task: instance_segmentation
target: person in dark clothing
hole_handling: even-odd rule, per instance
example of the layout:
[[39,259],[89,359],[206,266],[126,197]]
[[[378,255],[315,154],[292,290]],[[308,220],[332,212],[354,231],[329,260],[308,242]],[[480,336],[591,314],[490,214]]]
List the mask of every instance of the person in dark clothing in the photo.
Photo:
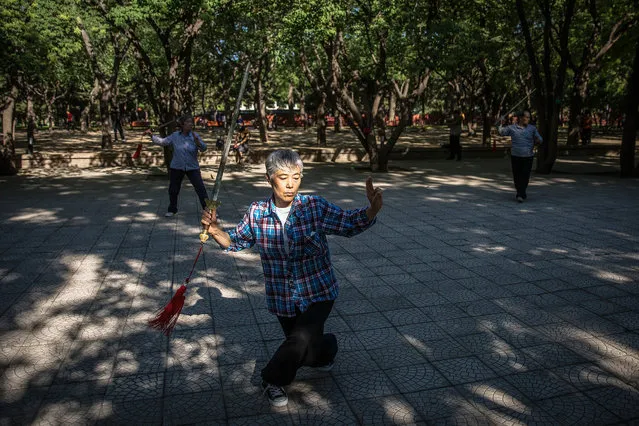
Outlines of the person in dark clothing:
[[503,119],[498,131],[501,136],[510,136],[512,141],[511,154],[511,161],[514,184],[516,189],[516,198],[517,202],[522,203],[527,197],[526,191],[529,183],[534,157],[534,146],[542,143],[543,141],[541,136],[534,125],[529,124],[531,116],[530,111],[522,111],[517,114],[517,123],[505,126],[505,120]]
[[446,159],[451,160],[457,157],[457,161],[461,161],[461,144],[460,139],[462,131],[462,127],[463,121],[459,110],[455,110],[452,117],[447,121],[450,131],[449,139],[450,153],[449,157]]

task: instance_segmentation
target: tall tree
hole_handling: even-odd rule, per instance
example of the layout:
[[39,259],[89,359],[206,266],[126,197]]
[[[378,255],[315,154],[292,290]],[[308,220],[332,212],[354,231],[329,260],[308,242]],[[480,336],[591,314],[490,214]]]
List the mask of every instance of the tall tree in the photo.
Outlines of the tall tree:
[[577,145],[579,141],[579,120],[587,98],[589,85],[592,75],[597,72],[606,56],[610,51],[637,22],[637,16],[629,1],[604,2],[593,0],[585,0],[583,11],[577,14],[576,18],[580,18],[580,30],[578,34],[571,38],[573,42],[571,48],[573,52],[579,52],[579,55],[570,55],[569,66],[573,73],[573,84],[569,104],[569,114],[568,145]]
[[[532,80],[536,90],[534,96],[534,104],[538,117],[538,127],[544,141],[539,150],[536,172],[547,174],[551,172],[557,157],[557,151],[559,120],[559,114],[562,105],[569,59],[569,40],[572,21],[575,11],[576,0],[564,0],[560,1],[542,0],[526,3],[522,0],[516,0],[516,10],[520,21],[522,34],[529,63],[531,68]],[[541,30],[541,37],[533,36],[532,28]],[[554,57],[557,51],[559,58]],[[537,40],[542,40],[539,46]]]
[[622,138],[620,161],[621,169],[621,176],[626,177],[637,176],[639,170],[635,164],[635,158],[637,131],[639,130],[639,38],[637,38],[633,67],[628,79],[625,101],[625,121]]
[[[102,149],[112,149],[113,143],[111,135],[112,126],[110,110],[114,103],[117,90],[119,72],[130,42],[124,39],[124,37],[118,33],[101,31],[104,34],[108,34],[108,41],[101,40],[97,50],[94,46],[94,42],[83,22],[82,18],[78,17],[77,21],[84,47],[94,78],[94,92],[99,101],[99,106],[102,138],[101,145]],[[100,53],[104,53],[107,52],[111,63],[107,66],[102,65],[103,59],[99,57]]]

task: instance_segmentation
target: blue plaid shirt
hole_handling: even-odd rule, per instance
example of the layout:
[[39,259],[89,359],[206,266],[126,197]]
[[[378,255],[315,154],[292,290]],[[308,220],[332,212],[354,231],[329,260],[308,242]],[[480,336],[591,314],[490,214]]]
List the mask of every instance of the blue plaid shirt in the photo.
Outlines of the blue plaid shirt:
[[[374,224],[376,220],[369,221],[364,208],[352,210],[344,210],[321,197],[297,194],[294,200],[286,223],[282,226],[275,212],[273,198],[261,201],[253,202],[237,227],[229,232],[231,243],[227,251],[238,251],[257,245],[261,258],[265,280],[267,308],[270,312],[283,317],[296,316],[295,307],[304,312],[311,303],[336,299],[339,291],[339,286],[331,264],[329,247],[326,236],[331,234],[349,237],[359,234]],[[288,238],[288,255],[284,245],[283,228]]]

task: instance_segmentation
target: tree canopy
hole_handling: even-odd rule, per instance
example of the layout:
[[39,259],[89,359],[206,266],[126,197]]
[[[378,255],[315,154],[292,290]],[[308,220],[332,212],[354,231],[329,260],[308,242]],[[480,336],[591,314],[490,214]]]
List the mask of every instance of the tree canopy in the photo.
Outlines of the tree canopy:
[[[110,122],[114,110],[145,108],[157,122],[169,122],[182,113],[200,114],[231,110],[245,64],[251,63],[251,77],[245,104],[254,107],[262,141],[267,142],[267,108],[276,104],[294,116],[295,105],[315,117],[318,145],[326,144],[327,118],[334,115],[338,132],[341,117],[368,154],[373,168],[384,170],[389,154],[417,113],[440,116],[458,108],[481,126],[484,143],[490,143],[492,124],[521,99],[532,110],[546,144],[539,158],[538,171],[550,172],[556,156],[558,129],[563,120],[568,122],[569,143],[575,143],[574,131],[584,110],[596,111],[610,123],[625,114],[625,100],[639,36],[637,0],[461,0],[453,3],[436,0],[340,0],[329,2],[314,0],[55,0],[1,0],[0,17],[0,87],[2,111],[12,110],[21,119],[37,119],[51,128],[69,109],[86,123],[92,118],[103,130],[102,149],[111,147]],[[3,130],[6,135],[11,122],[3,119]]]

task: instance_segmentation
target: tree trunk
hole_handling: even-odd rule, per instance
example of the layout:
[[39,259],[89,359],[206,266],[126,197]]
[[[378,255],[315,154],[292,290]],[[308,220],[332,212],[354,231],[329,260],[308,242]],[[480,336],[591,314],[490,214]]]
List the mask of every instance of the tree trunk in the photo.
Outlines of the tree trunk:
[[14,120],[15,104],[19,93],[17,85],[13,85],[11,90],[5,100],[4,104],[4,108],[2,111],[3,139],[3,151],[7,152],[11,155],[15,155],[15,147],[14,143],[15,137],[13,130]]
[[396,95],[394,91],[391,91],[389,102],[389,114],[388,118],[391,125],[395,125],[394,124],[396,113]]
[[295,123],[294,100],[294,92],[295,88],[293,84],[289,82],[288,94],[287,98],[288,106],[288,117],[287,121],[288,125],[294,127]]
[[482,145],[485,145],[490,146],[491,142],[491,131],[493,123],[493,119],[489,113],[485,113],[483,117],[484,117],[483,121],[482,140]]
[[587,94],[588,81],[589,79],[587,73],[577,70],[574,79],[574,89],[570,99],[569,121],[567,145],[572,146],[577,146],[579,142],[580,118]]
[[334,132],[337,133],[341,132],[342,128],[341,121],[341,114],[339,113],[339,109],[335,108],[333,112],[334,120]]
[[2,115],[3,132],[2,149],[0,152],[0,175],[12,175],[17,173],[17,168],[13,157],[15,153],[14,134],[14,120],[15,104],[19,93],[17,85],[13,85],[11,90],[6,98],[3,106]]
[[29,154],[33,154],[34,150],[35,139],[36,119],[35,111],[34,110],[32,94],[29,92],[27,95],[27,139],[28,143],[27,147],[27,151]]
[[55,97],[53,97],[49,99],[46,99],[47,120],[48,126],[48,131],[50,134],[53,130],[55,125],[54,122],[54,108]]
[[96,102],[97,97],[99,92],[99,85],[97,80],[95,80],[94,85],[90,93],[88,103],[82,111],[81,116],[81,131],[87,132],[89,128],[90,124],[91,116],[91,111]]
[[545,99],[546,103],[545,107],[539,111],[539,117],[542,121],[542,125],[540,129],[540,133],[544,139],[544,143],[540,146],[538,155],[536,172],[543,174],[550,174],[557,157],[557,146],[559,122],[558,117],[559,109],[551,95]]
[[258,127],[259,127],[260,139],[262,143],[268,143],[267,125],[268,121],[266,111],[266,106],[264,100],[264,91],[262,77],[262,69],[263,65],[261,60],[256,70],[255,79],[255,97],[256,119]]
[[620,160],[621,172],[621,177],[627,177],[636,176],[638,171],[635,162],[636,137],[639,126],[639,40],[636,45],[635,57],[633,63],[633,68],[630,74],[627,85],[625,103],[625,113],[626,117],[623,131]]
[[327,125],[325,115],[326,96],[325,92],[321,92],[321,99],[316,111],[317,137],[317,146],[326,146],[326,129]]
[[113,95],[113,86],[102,82],[100,90],[100,100],[99,104],[101,127],[102,136],[101,141],[101,148],[110,150],[113,149],[113,142],[111,134],[112,128],[112,124],[110,114],[110,106]]

